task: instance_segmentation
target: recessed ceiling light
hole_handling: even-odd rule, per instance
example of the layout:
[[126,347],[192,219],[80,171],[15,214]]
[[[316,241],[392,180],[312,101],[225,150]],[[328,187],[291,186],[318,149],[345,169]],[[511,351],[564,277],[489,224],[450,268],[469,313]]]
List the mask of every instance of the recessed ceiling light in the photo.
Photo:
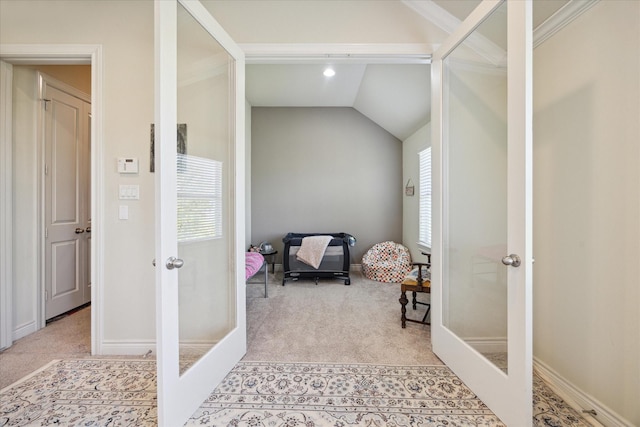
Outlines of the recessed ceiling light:
[[331,68],[326,68],[323,73],[324,76],[328,77],[332,77],[336,74],[334,70]]

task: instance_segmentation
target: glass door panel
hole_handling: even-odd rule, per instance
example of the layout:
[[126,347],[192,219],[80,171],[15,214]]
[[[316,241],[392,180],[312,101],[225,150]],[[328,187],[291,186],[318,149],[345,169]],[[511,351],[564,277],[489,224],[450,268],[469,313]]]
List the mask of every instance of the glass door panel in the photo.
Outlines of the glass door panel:
[[[443,66],[443,109],[447,147],[446,164],[448,187],[444,200],[445,210],[449,213],[443,254],[444,276],[448,282],[448,293],[443,309],[443,322],[446,327],[506,371],[507,366],[507,295],[506,266],[500,261],[507,252],[507,104],[506,21],[507,3],[503,3],[468,37],[445,58]],[[492,57],[480,56],[468,45],[479,38],[495,47],[495,51],[503,54]]]
[[235,328],[236,284],[233,268],[234,236],[230,221],[233,215],[230,199],[230,182],[233,175],[232,134],[229,124],[232,106],[230,89],[232,82],[233,59],[222,47],[183,7],[178,7],[177,23],[177,170],[178,258],[188,260],[179,271],[179,335],[181,372],[183,372]]
[[442,45],[432,58],[433,202],[434,231],[432,265],[432,342],[434,351],[507,425],[528,426],[532,425],[532,193],[531,189],[532,165],[532,4],[530,0],[484,0]]

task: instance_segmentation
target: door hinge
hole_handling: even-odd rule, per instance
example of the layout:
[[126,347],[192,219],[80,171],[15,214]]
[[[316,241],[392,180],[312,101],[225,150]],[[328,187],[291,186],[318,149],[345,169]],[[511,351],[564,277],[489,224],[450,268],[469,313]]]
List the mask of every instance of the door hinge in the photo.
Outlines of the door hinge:
[[48,228],[45,228],[45,239],[48,238]]
[[49,291],[45,290],[45,301],[49,300],[48,299],[48,292]]
[[47,110],[48,102],[52,102],[51,101],[50,99],[44,99],[43,97],[42,101],[44,102],[44,108],[46,112]]
[[45,175],[48,175],[48,165],[46,164],[45,163],[44,170]]

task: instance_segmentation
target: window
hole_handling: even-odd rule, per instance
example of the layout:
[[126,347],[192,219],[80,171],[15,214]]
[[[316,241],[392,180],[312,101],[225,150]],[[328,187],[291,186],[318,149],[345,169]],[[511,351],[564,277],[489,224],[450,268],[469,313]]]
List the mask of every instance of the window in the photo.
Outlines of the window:
[[178,154],[177,167],[178,167],[177,178],[178,228],[178,242],[187,242],[212,239],[222,237],[222,163],[215,160],[186,155]]
[[430,248],[432,243],[431,238],[432,234],[431,229],[431,209],[432,201],[431,192],[432,188],[431,181],[431,147],[429,147],[419,153],[419,235],[419,244],[424,246]]

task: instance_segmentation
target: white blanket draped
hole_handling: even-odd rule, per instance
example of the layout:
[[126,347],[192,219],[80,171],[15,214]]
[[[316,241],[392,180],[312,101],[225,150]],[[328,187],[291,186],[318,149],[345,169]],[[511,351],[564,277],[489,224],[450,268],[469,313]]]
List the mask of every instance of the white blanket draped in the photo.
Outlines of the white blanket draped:
[[332,239],[332,236],[307,236],[302,239],[301,247],[300,248],[296,255],[298,260],[318,269],[322,261],[327,247]]

